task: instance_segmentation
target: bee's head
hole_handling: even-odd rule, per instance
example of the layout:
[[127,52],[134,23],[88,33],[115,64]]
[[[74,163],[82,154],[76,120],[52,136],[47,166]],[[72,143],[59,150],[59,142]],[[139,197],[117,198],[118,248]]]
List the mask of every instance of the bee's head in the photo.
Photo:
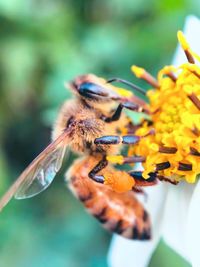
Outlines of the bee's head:
[[89,75],[78,76],[75,80],[68,84],[68,86],[77,96],[77,93],[79,97],[83,98],[88,101],[103,102],[107,102],[111,100],[118,100],[120,97],[118,93],[114,90],[113,89],[114,87],[106,82],[107,81],[103,79],[91,74],[87,74]]

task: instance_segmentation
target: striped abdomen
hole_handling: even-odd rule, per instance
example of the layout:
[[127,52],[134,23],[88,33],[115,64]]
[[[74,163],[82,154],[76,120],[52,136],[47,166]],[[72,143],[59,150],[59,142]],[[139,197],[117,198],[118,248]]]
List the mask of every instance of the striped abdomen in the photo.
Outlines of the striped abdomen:
[[89,157],[76,161],[67,173],[67,178],[69,185],[69,187],[78,199],[83,202],[84,205],[87,210],[102,223],[103,227],[110,231],[121,235],[127,238],[133,239],[146,240],[150,239],[151,235],[151,228],[149,216],[141,204],[136,198],[133,192],[131,192],[120,194],[112,191],[109,187],[92,181],[88,176],[89,171],[94,167],[98,160],[92,157]]

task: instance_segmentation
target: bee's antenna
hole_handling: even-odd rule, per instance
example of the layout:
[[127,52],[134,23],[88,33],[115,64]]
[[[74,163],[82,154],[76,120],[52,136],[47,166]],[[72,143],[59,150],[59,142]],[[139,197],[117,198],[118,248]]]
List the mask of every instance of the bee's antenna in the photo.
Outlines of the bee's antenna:
[[107,83],[118,82],[125,84],[129,86],[135,90],[143,94],[144,95],[146,95],[146,91],[140,87],[126,80],[119,78],[114,77],[114,78],[109,79],[108,78]]

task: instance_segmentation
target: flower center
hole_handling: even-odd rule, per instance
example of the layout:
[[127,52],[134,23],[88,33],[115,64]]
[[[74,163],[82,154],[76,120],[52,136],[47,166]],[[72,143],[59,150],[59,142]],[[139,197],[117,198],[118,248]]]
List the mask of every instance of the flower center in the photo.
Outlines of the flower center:
[[156,171],[160,175],[176,181],[183,179],[191,183],[195,182],[198,174],[200,174],[200,67],[195,64],[195,58],[199,60],[199,56],[192,52],[183,35],[179,31],[178,38],[189,62],[182,65],[178,68],[171,66],[164,67],[158,74],[158,80],[155,79],[143,69],[133,66],[132,69],[136,76],[149,82],[154,88],[147,93],[150,102],[149,106],[151,113],[150,118],[152,122],[151,126],[146,120],[143,120],[142,125],[136,132],[137,135],[143,135],[151,129],[155,129],[155,135],[150,135],[142,139],[134,148],[130,148],[129,153],[145,157],[147,159],[143,164],[144,169],[143,176],[147,178],[149,173]]

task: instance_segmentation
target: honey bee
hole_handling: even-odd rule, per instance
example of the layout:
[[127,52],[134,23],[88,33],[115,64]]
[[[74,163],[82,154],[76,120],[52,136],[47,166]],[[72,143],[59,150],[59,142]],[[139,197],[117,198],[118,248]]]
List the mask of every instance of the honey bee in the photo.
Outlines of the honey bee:
[[[129,145],[137,143],[143,137],[134,135],[134,126],[126,115],[122,112],[123,108],[135,111],[149,113],[148,108],[145,103],[132,94],[124,96],[119,89],[108,82],[119,81],[123,82],[123,80],[112,79],[108,81],[91,74],[78,77],[72,82],[67,85],[74,94],[74,98],[65,102],[61,109],[53,129],[52,136],[52,143],[44,149],[22,173],[2,198],[0,201],[0,211],[8,203],[13,196],[18,199],[28,198],[34,196],[43,191],[50,185],[56,174],[61,168],[65,153],[68,148],[79,154],[83,154],[83,158],[76,160],[66,174],[66,179],[72,191],[83,203],[86,208],[102,223],[104,227],[125,237],[144,240],[150,238],[151,234],[150,219],[148,214],[140,203],[136,198],[134,192],[126,192],[133,190],[138,191],[138,186],[145,185],[151,185],[156,183],[156,175],[153,173],[147,181],[143,180],[140,172],[131,172],[129,173],[115,169],[107,160],[107,155],[115,155],[120,153],[121,146],[125,144]],[[134,156],[132,157],[123,157],[124,163],[142,162],[144,158]],[[128,134],[124,135],[122,129],[126,128]],[[134,84],[132,87],[139,90]]]

